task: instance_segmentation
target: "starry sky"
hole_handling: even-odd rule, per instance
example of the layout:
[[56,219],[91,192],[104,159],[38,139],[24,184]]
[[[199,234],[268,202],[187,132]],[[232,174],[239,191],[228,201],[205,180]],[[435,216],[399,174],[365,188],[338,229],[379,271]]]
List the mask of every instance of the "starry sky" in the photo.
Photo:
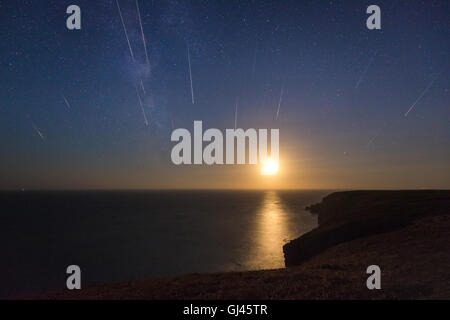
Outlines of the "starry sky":
[[[450,1],[440,1],[355,1],[217,1],[138,0],[147,50],[146,54],[135,0],[118,0],[133,54],[132,58],[115,0],[2,0],[0,6],[0,189],[99,189],[234,188],[362,189],[375,188],[450,188]],[[258,168],[252,165],[176,166],[171,162],[170,153],[173,146],[169,136],[174,128],[193,128],[193,120],[202,120],[204,128],[234,128],[236,103],[238,128],[280,128],[280,173],[272,177],[260,177]],[[381,30],[368,30],[366,9],[371,3],[381,7]],[[81,30],[68,30],[66,8],[74,3],[81,8]],[[193,103],[189,70],[188,51],[191,64]],[[278,119],[276,114],[283,89]]]

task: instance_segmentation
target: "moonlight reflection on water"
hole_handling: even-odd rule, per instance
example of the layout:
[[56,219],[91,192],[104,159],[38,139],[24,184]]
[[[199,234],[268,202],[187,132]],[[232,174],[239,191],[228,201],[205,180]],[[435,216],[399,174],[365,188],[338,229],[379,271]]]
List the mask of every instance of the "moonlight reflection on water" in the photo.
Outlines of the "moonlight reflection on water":
[[[254,233],[252,238],[254,242],[252,247],[253,251],[249,256],[247,264],[250,269],[261,269],[282,268],[285,266],[282,247],[288,241],[293,239],[310,230],[316,223],[316,217],[308,214],[306,216],[296,212],[291,212],[289,208],[285,204],[277,191],[266,191],[263,198],[260,209],[256,212]],[[299,233],[299,224],[302,226]]]

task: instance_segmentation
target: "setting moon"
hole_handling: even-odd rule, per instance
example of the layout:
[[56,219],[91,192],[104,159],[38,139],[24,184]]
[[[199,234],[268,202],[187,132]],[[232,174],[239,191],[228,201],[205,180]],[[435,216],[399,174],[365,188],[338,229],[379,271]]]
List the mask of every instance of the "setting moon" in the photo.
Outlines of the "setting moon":
[[279,167],[279,162],[271,159],[267,159],[267,160],[263,162],[261,169],[261,175],[276,175],[278,171]]

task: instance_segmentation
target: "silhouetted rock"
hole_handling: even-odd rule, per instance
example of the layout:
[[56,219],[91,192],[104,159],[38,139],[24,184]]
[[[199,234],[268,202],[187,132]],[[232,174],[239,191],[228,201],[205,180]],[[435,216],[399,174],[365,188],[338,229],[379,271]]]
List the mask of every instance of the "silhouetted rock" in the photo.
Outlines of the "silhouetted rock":
[[311,257],[334,245],[375,234],[387,232],[403,227],[415,219],[427,216],[434,216],[449,213],[450,203],[450,191],[432,190],[411,190],[409,191],[358,191],[336,192],[324,197],[322,202],[306,207],[313,213],[318,213],[319,227],[304,235],[286,244],[283,248],[286,267],[300,264]]

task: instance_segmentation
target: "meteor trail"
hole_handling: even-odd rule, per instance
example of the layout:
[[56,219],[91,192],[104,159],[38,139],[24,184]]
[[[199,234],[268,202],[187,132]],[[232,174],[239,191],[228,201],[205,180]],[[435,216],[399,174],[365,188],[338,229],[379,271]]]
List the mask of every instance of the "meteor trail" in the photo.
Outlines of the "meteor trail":
[[438,77],[439,77],[440,73],[434,77],[428,85],[419,96],[416,100],[411,106],[408,111],[404,114],[404,115],[406,118],[411,111],[412,111],[415,106],[421,99],[426,93],[430,88]]
[[237,115],[238,109],[239,97],[236,98],[235,109],[235,123],[234,128],[236,131],[237,125]]
[[366,147],[369,147],[375,140],[378,136],[379,134],[379,132],[377,133],[370,139],[366,145]]
[[276,119],[277,120],[278,118],[281,105],[284,91],[284,83],[281,88],[281,90],[279,102],[277,110]]
[[116,2],[118,9],[121,21],[124,31],[129,48],[132,59],[134,62],[134,56],[133,51],[131,47],[130,41],[128,36],[127,31],[123,18],[121,10],[119,4],[118,0],[116,0]]
[[140,84],[143,91],[144,95],[146,95],[146,92],[142,79],[140,79]]
[[187,48],[188,59],[189,69],[190,80],[191,90],[192,104],[195,104],[194,98],[193,85],[192,76],[191,63],[190,56],[189,45]]
[[32,122],[32,125],[35,130],[38,134],[42,140],[45,140],[44,136],[37,126]]
[[255,49],[253,62],[252,69],[252,77],[254,77],[256,65],[256,61],[257,53],[258,46],[256,45]]
[[70,108],[71,110],[71,105],[70,104],[66,98],[64,94],[62,94],[62,96],[69,110]]
[[145,125],[148,126],[148,122],[146,114],[144,108],[139,92],[137,88],[136,89],[137,96],[140,104],[141,109],[144,119]]
[[371,65],[374,58],[377,52],[378,51],[375,51],[370,60],[368,64],[361,75],[360,76],[360,77],[356,85],[355,84],[355,88],[356,90],[359,86],[364,77],[370,66]]
[[136,4],[138,15],[141,32],[143,43],[145,51],[147,64],[149,65],[149,59],[148,55],[146,42],[143,30],[142,22],[141,18],[140,11],[138,3],[138,0],[136,0]]

